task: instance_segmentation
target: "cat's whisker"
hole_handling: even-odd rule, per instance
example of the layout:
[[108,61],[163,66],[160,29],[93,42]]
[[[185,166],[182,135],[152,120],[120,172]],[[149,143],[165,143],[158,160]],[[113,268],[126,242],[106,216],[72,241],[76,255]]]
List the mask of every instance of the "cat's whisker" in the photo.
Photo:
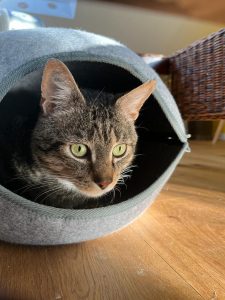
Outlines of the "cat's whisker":
[[111,189],[112,195],[112,197],[109,203],[112,204],[113,204],[115,199],[116,193],[116,187],[114,187],[112,191]]
[[[26,189],[25,190],[31,186],[32,185],[27,185],[23,186],[13,191],[16,193],[24,190],[22,189]],[[33,185],[32,186],[33,188]]]
[[121,177],[131,176],[132,172],[133,171],[125,171],[127,172],[122,172],[121,175]]
[[132,167],[128,167],[121,172],[123,173],[132,172],[133,170],[133,168]]
[[114,187],[113,192],[113,197],[111,203],[111,204],[114,203],[116,196],[116,189]]
[[123,184],[124,183],[124,179],[122,178],[118,180],[117,183],[118,184]]
[[96,208],[99,207],[99,198],[97,198],[96,201]]
[[48,190],[49,194],[40,201],[39,202],[40,204],[44,203],[44,202],[47,198],[51,196],[60,190],[62,189],[60,188],[56,188],[52,190]]
[[118,191],[120,195],[121,198],[121,192],[118,186],[116,186],[115,189],[115,191]]
[[93,100],[93,104],[95,104],[97,100],[100,96],[105,88],[104,86],[101,91],[100,89],[100,91],[97,95],[95,99]]
[[124,178],[121,177],[117,182],[118,183],[122,183],[122,185],[125,181]]
[[135,129],[143,129],[147,131],[150,131],[149,128],[142,126],[142,124],[138,125],[135,125]]
[[127,170],[138,167],[138,165],[131,164],[133,165],[130,165],[124,170],[129,169]]
[[[48,193],[55,190],[55,188],[53,189],[49,189],[39,194],[34,198],[34,202],[37,202],[38,199],[47,193]],[[58,189],[60,189],[59,187]]]
[[134,154],[134,158],[141,156],[144,156],[144,154]]
[[136,131],[138,129],[144,130],[148,132],[150,131],[148,128],[140,126],[135,126]]
[[130,176],[131,176],[131,175],[133,171],[134,170],[128,170],[126,171],[125,171],[121,173],[121,177]]
[[30,190],[34,189],[37,189],[41,187],[42,185],[43,187],[43,183],[33,185],[35,184],[32,184],[34,183],[23,186],[20,188],[16,190],[15,189],[15,193],[19,192],[21,194],[26,193],[24,192]]
[[[126,178],[130,178],[131,176],[131,174],[127,173],[121,173],[121,177]],[[130,173],[131,173],[131,172],[130,171]]]
[[123,181],[124,182],[120,182],[119,181],[118,186],[125,186],[126,190],[127,188],[127,184]]
[[122,172],[120,176],[123,177],[127,177],[131,176],[131,173],[133,172],[123,172],[123,174]]
[[5,182],[7,183],[11,183],[13,181],[21,179],[21,176],[17,176],[19,177],[11,178],[10,179]]

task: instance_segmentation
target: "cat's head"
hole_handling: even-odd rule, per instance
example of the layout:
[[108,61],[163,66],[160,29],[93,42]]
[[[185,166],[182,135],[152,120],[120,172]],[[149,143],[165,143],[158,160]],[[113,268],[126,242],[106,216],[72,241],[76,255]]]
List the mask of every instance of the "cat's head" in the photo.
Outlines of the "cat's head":
[[143,84],[119,98],[112,105],[106,105],[102,104],[101,97],[108,97],[105,93],[100,94],[97,100],[93,93],[93,101],[87,102],[77,85],[72,75],[66,66],[61,61],[54,59],[50,59],[46,65],[43,73],[42,84],[41,114],[33,133],[32,140],[32,153],[38,173],[48,178],[55,178],[64,188],[76,191],[79,194],[89,197],[98,197],[113,189],[121,177],[122,173],[131,163],[134,157],[135,149],[137,141],[137,136],[134,123],[144,102],[148,99],[155,86],[155,81],[150,81]]

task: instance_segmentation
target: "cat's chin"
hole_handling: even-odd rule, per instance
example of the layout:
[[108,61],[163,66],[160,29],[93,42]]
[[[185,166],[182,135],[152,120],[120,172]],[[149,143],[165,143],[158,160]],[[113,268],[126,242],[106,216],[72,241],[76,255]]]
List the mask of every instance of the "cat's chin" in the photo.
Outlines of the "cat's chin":
[[58,181],[62,186],[64,189],[68,191],[79,192],[79,191],[73,183],[65,179],[58,179]]
[[66,191],[74,192],[77,194],[86,198],[98,198],[103,196],[111,191],[114,187],[114,185],[110,185],[105,189],[103,190],[97,187],[94,187],[88,190],[82,190],[78,188],[71,182],[65,179],[58,179],[58,182],[62,185],[63,189],[68,190]]
[[84,191],[80,191],[80,193],[84,196],[88,197],[89,198],[99,198],[105,195],[111,191],[112,191],[113,187],[110,188],[110,187],[107,188],[103,190],[101,190],[97,191],[99,190]]

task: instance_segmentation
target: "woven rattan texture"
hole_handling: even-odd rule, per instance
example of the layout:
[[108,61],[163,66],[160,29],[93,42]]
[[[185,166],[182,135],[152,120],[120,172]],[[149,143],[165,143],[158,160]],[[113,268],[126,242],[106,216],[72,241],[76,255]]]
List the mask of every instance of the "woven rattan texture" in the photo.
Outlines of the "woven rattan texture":
[[194,43],[185,49],[179,51],[169,57],[169,65],[172,82],[171,83],[171,91],[176,101],[184,119],[189,120],[202,120],[225,119],[225,29],[222,30]]

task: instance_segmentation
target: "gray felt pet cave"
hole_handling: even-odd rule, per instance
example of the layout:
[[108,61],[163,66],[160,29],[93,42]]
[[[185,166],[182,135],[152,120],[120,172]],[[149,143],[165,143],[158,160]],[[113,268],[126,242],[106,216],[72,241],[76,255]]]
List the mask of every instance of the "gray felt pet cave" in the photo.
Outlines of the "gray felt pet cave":
[[[153,201],[174,170],[188,146],[184,126],[178,109],[172,96],[160,78],[140,57],[123,45],[111,39],[82,31],[66,29],[37,29],[4,32],[0,34],[0,98],[0,111],[6,109],[2,114],[10,118],[10,114],[20,113],[21,107],[29,112],[33,111],[38,104],[40,96],[40,85],[43,66],[49,58],[55,57],[65,62],[73,73],[80,87],[103,88],[110,91],[125,92],[150,79],[157,79],[157,87],[151,99],[147,101],[137,122],[139,138],[138,153],[144,154],[137,157],[135,164],[139,167],[134,169],[132,177],[127,183],[127,188],[121,189],[121,195],[117,195],[116,203],[99,208],[70,210],[50,207],[32,202],[19,196],[2,186],[0,188],[0,239],[5,241],[24,244],[47,245],[74,243],[94,239],[111,233],[127,225],[140,215]],[[24,103],[28,97],[30,102]]]

